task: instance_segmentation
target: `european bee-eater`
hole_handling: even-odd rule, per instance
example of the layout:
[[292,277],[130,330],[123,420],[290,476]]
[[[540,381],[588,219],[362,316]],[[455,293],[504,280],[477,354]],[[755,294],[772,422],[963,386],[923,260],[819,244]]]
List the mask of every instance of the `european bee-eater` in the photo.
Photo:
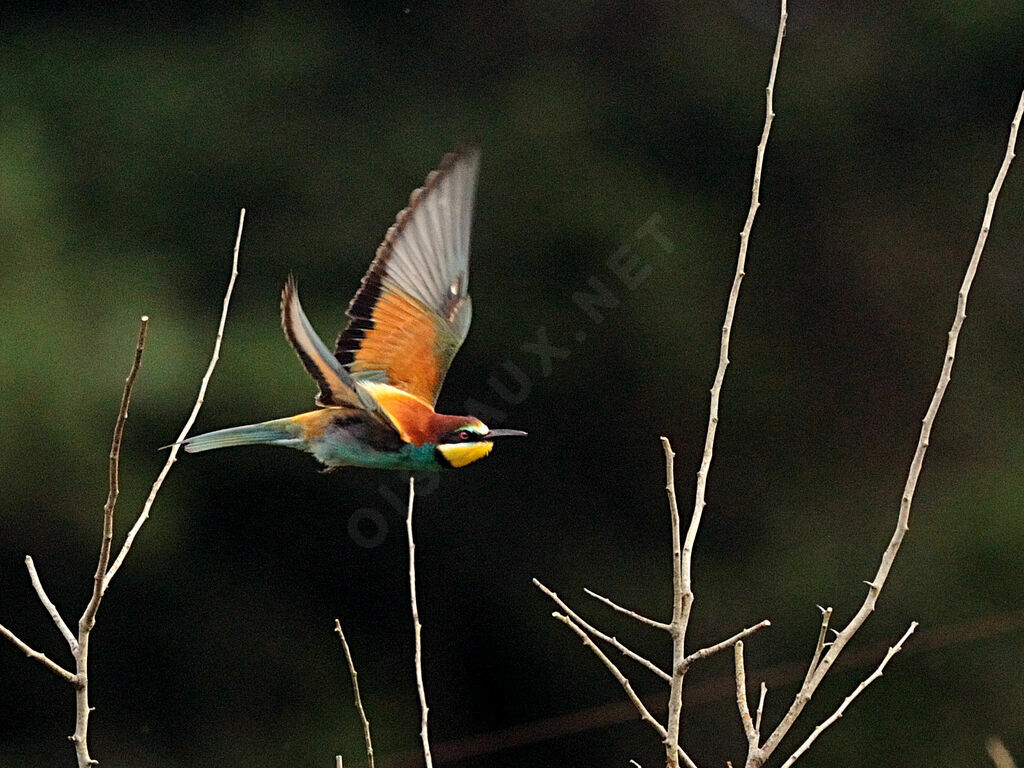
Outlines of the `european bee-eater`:
[[340,335],[333,356],[313,330],[301,307],[294,278],[289,277],[282,294],[281,310],[283,331],[320,389],[315,401],[321,409],[289,417],[197,435],[184,441],[185,450],[192,453],[230,446],[257,444],[281,445],[309,452],[327,467],[355,466],[388,469],[429,470],[464,466],[489,454],[495,438],[526,435],[518,430],[490,429],[476,417],[439,414],[433,409],[450,363],[467,335],[471,319],[471,302],[467,290],[471,222],[480,155],[478,146],[468,146],[446,155],[422,186],[411,194],[408,206],[396,216],[347,310],[348,326]]

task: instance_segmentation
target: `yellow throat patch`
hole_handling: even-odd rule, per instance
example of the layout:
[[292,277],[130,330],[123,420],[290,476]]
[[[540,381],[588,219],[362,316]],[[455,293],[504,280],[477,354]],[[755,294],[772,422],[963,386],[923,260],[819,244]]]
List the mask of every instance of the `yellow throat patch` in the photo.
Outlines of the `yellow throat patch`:
[[452,466],[457,468],[465,466],[488,455],[493,447],[493,442],[487,441],[459,444],[443,444],[436,446]]

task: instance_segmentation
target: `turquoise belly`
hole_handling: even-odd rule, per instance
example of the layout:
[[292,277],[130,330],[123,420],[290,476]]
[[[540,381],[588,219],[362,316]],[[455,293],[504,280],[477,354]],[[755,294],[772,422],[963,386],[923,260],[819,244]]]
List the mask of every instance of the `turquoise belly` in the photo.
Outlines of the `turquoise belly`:
[[434,444],[426,444],[419,446],[408,443],[403,444],[397,452],[378,451],[360,442],[342,439],[338,439],[337,433],[333,433],[327,439],[315,440],[308,446],[308,450],[321,462],[328,467],[337,467],[350,466],[381,469],[402,469],[414,471],[439,471],[442,467],[437,460]]

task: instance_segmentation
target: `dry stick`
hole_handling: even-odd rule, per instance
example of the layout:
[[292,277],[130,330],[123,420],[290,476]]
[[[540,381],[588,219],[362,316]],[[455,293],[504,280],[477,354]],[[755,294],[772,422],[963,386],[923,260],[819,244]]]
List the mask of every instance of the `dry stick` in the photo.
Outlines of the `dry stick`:
[[808,682],[816,670],[818,663],[826,645],[825,639],[826,639],[830,621],[833,611],[833,607],[823,608],[819,606],[822,616],[822,620],[816,647],[809,665],[802,685],[806,686]]
[[128,415],[131,395],[140,366],[144,350],[149,318],[144,315],[140,320],[139,334],[133,362],[125,384],[112,438],[108,467],[108,495],[104,508],[103,531],[97,565],[93,580],[93,591],[85,610],[79,620],[77,646],[74,652],[76,667],[76,729],[70,740],[74,743],[80,768],[95,764],[88,751],[87,736],[90,709],[88,694],[88,661],[89,641],[103,593],[103,584],[109,562],[113,535],[114,514],[119,493],[119,460],[124,428]]
[[[642,664],[669,681],[682,678],[693,663],[735,644],[741,644],[742,639],[764,627],[771,625],[767,619],[752,627],[745,629],[724,641],[702,649],[685,658],[677,665],[671,678],[651,662],[628,649],[615,638],[601,632],[582,619],[574,612],[553,592],[536,579],[532,582],[569,615],[554,613],[553,616],[567,625],[583,639],[585,645],[593,651],[618,680],[640,713],[642,719],[652,725],[667,744],[668,730],[652,716],[636,695],[629,681],[618,668],[593,642],[587,632],[596,637],[610,643],[628,657]],[[673,539],[676,545],[674,549],[674,562],[679,563],[679,518],[674,489],[673,453],[667,439],[662,438],[666,453],[666,485],[672,517]],[[621,607],[610,600],[589,590],[584,591],[618,611],[639,621],[671,632],[671,625],[658,622]],[[686,765],[693,767],[692,761],[677,743],[669,764],[676,765],[675,755],[681,757]],[[677,595],[681,592],[676,589],[673,593]],[[674,569],[677,575],[681,572]]]
[[420,732],[426,767],[432,768],[432,760],[428,735],[428,715],[429,709],[427,704],[422,669],[422,656],[421,625],[419,619],[415,579],[415,545],[413,535],[413,512],[415,492],[415,479],[410,476],[409,485],[409,495],[407,521],[407,530],[409,550],[409,570],[411,606],[414,629],[415,647],[414,659],[418,691],[421,708],[421,728]]
[[711,646],[706,647],[688,655],[681,664],[682,670],[681,674],[684,674],[692,664],[730,647],[763,628],[771,626],[771,622],[766,619],[755,625],[739,632],[729,638]]
[[613,646],[625,656],[635,661],[666,681],[671,681],[671,676],[651,661],[629,649],[616,638],[600,631],[584,620],[570,608],[559,596],[544,585],[534,577],[533,581],[534,585],[550,598],[579,626],[592,635]]
[[582,628],[569,616],[556,612],[551,615],[565,624],[577,634],[585,645],[593,652],[612,674],[622,687],[631,703],[635,706],[642,719],[650,725],[664,738],[666,734],[665,728],[651,713],[643,703],[632,687],[631,683],[612,660],[596,645]]
[[617,604],[613,601],[589,589],[584,588],[584,592],[588,595],[598,600],[614,610],[632,618],[639,622],[658,629],[668,631],[671,626],[667,623],[656,621]]
[[104,577],[101,594],[106,591],[113,577],[121,566],[141,528],[149,517],[151,508],[160,489],[171,468],[176,461],[181,444],[191,429],[203,404],[208,384],[218,361],[230,302],[238,271],[238,259],[245,214],[244,207],[240,212],[236,239],[233,251],[232,270],[223,301],[221,316],[210,362],[201,383],[193,409],[176,440],[171,446],[167,460],[153,485],[144,505],[141,513],[129,532],[121,549],[114,562]]
[[[674,453],[667,438],[662,437],[666,466],[666,491],[669,503],[671,527],[673,587],[673,604],[672,619],[668,628],[672,642],[673,673],[670,686],[665,744],[668,768],[674,768],[678,765],[676,755],[680,748],[679,733],[682,705],[682,690],[685,673],[685,634],[690,605],[693,598],[689,585],[689,559],[687,558],[684,577],[683,557],[680,546],[680,520],[675,492],[674,469]],[[699,520],[696,514],[690,524],[695,534]],[[688,530],[687,543],[693,547]]]
[[[746,221],[740,235],[740,242],[734,279],[730,290],[722,332],[719,361],[710,395],[709,418],[703,455],[697,477],[694,509],[681,554],[681,559],[675,556],[678,546],[678,532],[674,530],[674,573],[680,574],[675,580],[674,608],[672,625],[674,674],[670,695],[666,747],[669,768],[675,765],[674,756],[679,734],[684,670],[679,669],[684,658],[685,636],[693,601],[691,582],[692,553],[705,502],[705,490],[712,457],[718,421],[720,394],[729,360],[729,339],[740,288],[745,272],[745,262],[751,230],[758,207],[763,163],[773,118],[773,94],[787,18],[787,1],[781,0],[780,15],[777,35],[766,92],[765,120],[760,141],[757,148],[751,198]],[[667,464],[671,464],[671,450],[666,439],[664,443]],[[670,500],[675,496],[672,490]]]
[[[340,624],[340,620],[335,619],[335,630],[340,638],[350,673],[354,692],[355,703],[363,724],[364,738],[369,768],[374,768],[373,750],[369,723],[361,699],[358,684],[358,676],[347,641]],[[339,762],[342,756],[338,756]]]
[[[591,639],[584,630],[575,623],[570,617],[556,612],[551,615],[565,624],[577,634],[583,642],[600,660],[612,674],[623,688],[628,698],[638,711],[642,719],[653,727],[664,740],[668,736],[665,728],[651,713],[636,694],[629,681],[616,665]],[[680,748],[676,751],[688,768],[696,768],[695,762]]]
[[1000,739],[996,737],[990,737],[986,742],[986,750],[995,767],[996,768],[1016,768],[1016,764],[1011,754]]
[[52,660],[43,653],[36,651],[28,645],[4,625],[0,624],[0,635],[5,637],[27,656],[41,663],[56,674],[64,679],[68,682],[73,684],[77,684],[77,676]]
[[[119,492],[119,462],[121,445],[132,392],[144,350],[149,318],[144,315],[140,320],[139,333],[132,365],[126,380],[115,424],[108,464],[108,495],[104,508],[103,535],[90,599],[79,621],[77,638],[72,634],[42,586],[31,557],[26,557],[26,567],[37,595],[71,648],[76,664],[76,674],[71,672],[30,647],[5,627],[0,624],[0,632],[30,657],[36,659],[76,687],[76,727],[71,739],[75,745],[79,768],[97,764],[88,754],[87,733],[90,708],[88,701],[88,658],[90,633],[94,626],[99,605],[114,573],[119,568],[142,524],[147,517],[158,490],[175,459],[179,445],[174,446],[170,457],[152,489],[143,510],[113,565],[109,567],[113,533],[113,519]],[[237,272],[238,255],[245,212],[242,208],[234,250],[232,273],[224,300],[224,306],[212,359],[201,386],[199,397],[179,442],[195,420],[207,385],[218,358],[230,298]]]
[[840,653],[874,609],[879,594],[888,576],[894,560],[908,528],[910,509],[923,462],[929,443],[931,429],[949,382],[960,331],[966,315],[967,298],[987,239],[996,202],[1014,154],[1018,130],[1024,111],[1024,91],[1012,121],[1005,155],[988,198],[980,232],[958,294],[956,313],[949,333],[945,357],[937,386],[923,421],[915,452],[910,466],[899,510],[897,526],[884,552],[879,566],[862,605],[846,627],[836,635],[831,645],[807,682],[801,688],[783,719],[764,744],[759,762],[752,762],[748,755],[748,765],[758,766],[769,756],[789,730]]
[[62,618],[58,610],[46,593],[42,585],[31,556],[26,556],[25,561],[31,582],[39,599],[50,615],[73,653],[77,652],[78,646],[78,641]]
[[760,693],[754,727],[759,739],[762,719],[763,709],[767,694],[767,687],[766,683],[762,681],[760,687]]
[[35,651],[4,627],[0,626],[0,632],[30,657],[36,659],[76,687],[76,730],[71,739],[75,744],[79,765],[83,767],[94,764],[88,753],[86,738],[89,711],[87,667],[89,634],[95,623],[95,617],[101,597],[100,586],[109,558],[114,512],[119,491],[119,461],[120,449],[132,391],[141,364],[149,318],[143,315],[140,324],[135,353],[125,384],[115,423],[108,463],[108,497],[104,507],[103,536],[92,596],[79,623],[79,636],[75,637],[44,590],[31,557],[26,556],[26,568],[37,595],[69,645],[76,663],[76,673],[72,673],[43,654]]
[[876,679],[881,676],[885,667],[892,658],[902,649],[902,645],[918,626],[917,622],[912,622],[907,630],[897,643],[889,649],[882,661],[872,674],[859,684],[857,688],[849,695],[832,715],[816,727],[812,733],[798,749],[787,759],[781,768],[790,768],[795,762],[813,743],[821,733],[843,716],[845,710],[854,699]]
[[736,693],[737,704],[742,725],[750,748],[756,748],[759,741],[759,736],[750,712],[747,699],[744,657],[744,646],[741,640],[734,645]]

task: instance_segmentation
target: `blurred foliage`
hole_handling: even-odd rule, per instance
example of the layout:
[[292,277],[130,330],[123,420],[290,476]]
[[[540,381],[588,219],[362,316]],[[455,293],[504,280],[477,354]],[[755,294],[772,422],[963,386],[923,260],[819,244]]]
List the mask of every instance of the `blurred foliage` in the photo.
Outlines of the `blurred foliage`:
[[[0,30],[0,278],[3,282],[0,441],[0,620],[56,659],[67,658],[21,567],[28,552],[69,621],[83,608],[98,546],[110,432],[139,314],[152,316],[151,337],[126,434],[118,531],[129,527],[193,398],[213,340],[239,207],[248,208],[237,297],[200,430],[306,410],[314,391],[277,328],[278,291],[289,270],[298,274],[309,316],[327,340],[343,325],[343,311],[388,224],[441,154],[466,137],[481,136],[485,151],[473,244],[474,329],[451,371],[440,406],[457,413],[471,397],[532,434],[480,464],[426,484],[418,504],[420,599],[435,756],[465,766],[660,763],[660,746],[623,703],[619,687],[560,624],[528,581],[535,576],[663,664],[668,644],[583,601],[585,584],[656,617],[668,614],[670,580],[659,433],[674,439],[681,498],[691,496],[725,298],[746,205],[778,9],[763,3],[406,3],[231,4],[174,9],[135,4],[99,13],[7,8]],[[820,604],[834,605],[839,623],[853,614],[893,526],[907,464],[936,377],[958,287],[1022,84],[1024,8],[1017,0],[792,6],[759,211],[736,322],[707,509],[694,568],[697,597],[692,643],[712,642],[767,616],[774,626],[747,643],[748,677],[775,676],[765,717],[778,719],[814,644]],[[92,652],[93,752],[105,765],[296,766],[362,761],[361,734],[332,620],[341,617],[355,654],[382,766],[418,765],[418,710],[412,673],[401,477],[357,470],[321,475],[307,456],[266,448],[182,458],[101,610]],[[1024,578],[1024,313],[1024,168],[1009,176],[973,295],[952,382],[923,473],[908,539],[876,613],[856,641],[860,662],[839,668],[812,703],[792,744],[836,706],[914,618],[922,627],[885,674],[804,759],[811,765],[987,765],[983,739],[995,733],[1024,756]],[[65,684],[0,643],[0,767],[69,764],[74,705]],[[702,766],[738,760],[743,746],[725,654],[695,669],[684,740]],[[631,291],[605,265],[623,244],[652,266],[651,278]],[[529,375],[529,396],[509,408],[488,384],[510,360]],[[597,277],[619,300],[595,324],[572,299]],[[541,329],[569,354],[546,370],[524,347]],[[380,547],[362,548],[348,526],[372,509],[383,527]],[[672,252],[636,232],[654,213]],[[635,672],[636,688],[657,697],[661,683]],[[480,755],[464,740],[491,733]]]

